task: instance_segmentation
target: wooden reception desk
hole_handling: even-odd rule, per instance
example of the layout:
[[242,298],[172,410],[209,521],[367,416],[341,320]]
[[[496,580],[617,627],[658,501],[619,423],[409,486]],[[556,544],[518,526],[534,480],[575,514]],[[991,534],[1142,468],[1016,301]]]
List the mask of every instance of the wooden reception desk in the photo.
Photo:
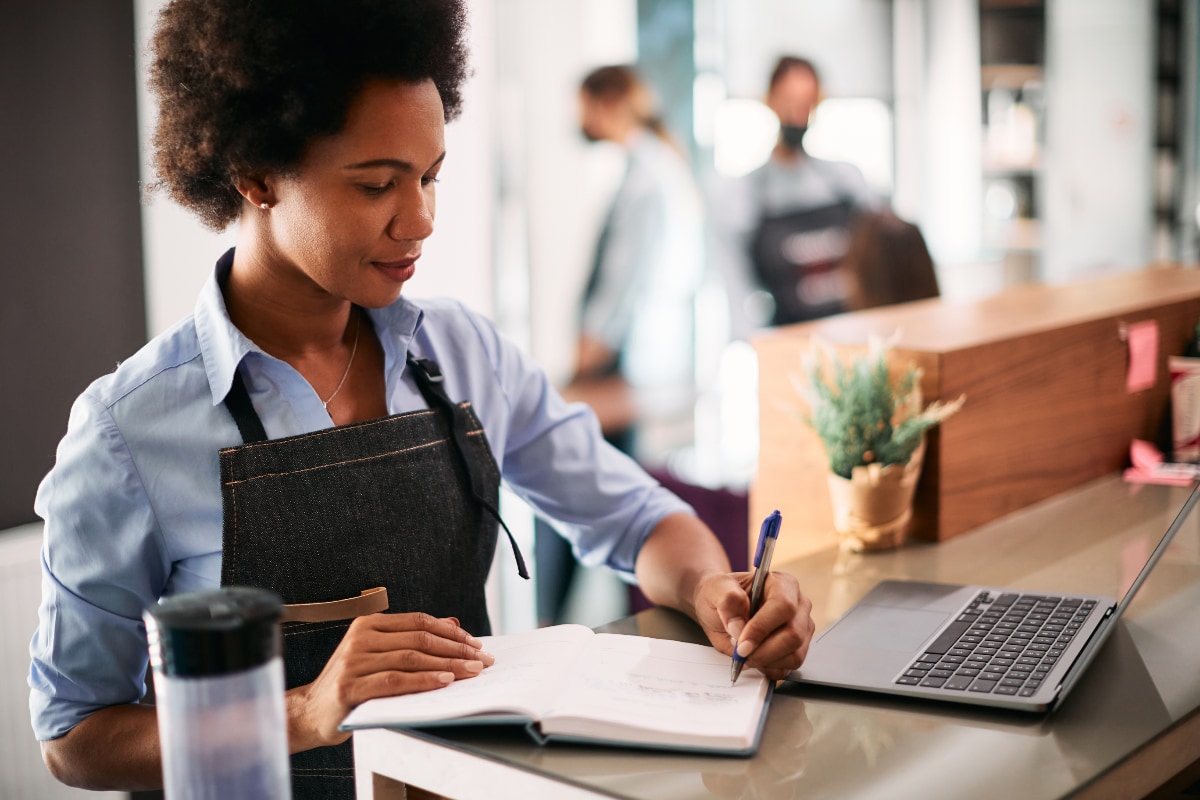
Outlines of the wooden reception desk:
[[[1064,286],[1026,285],[970,304],[931,300],[849,314],[772,330],[752,341],[759,359],[760,444],[757,476],[750,493],[750,548],[760,520],[774,508],[781,509],[789,535],[781,538],[776,557],[784,559],[820,550],[833,540],[823,445],[802,419],[804,407],[793,386],[802,374],[801,356],[815,335],[847,353],[864,349],[869,336],[896,337],[895,357],[921,367],[925,401],[966,396],[965,407],[931,435],[916,499],[913,537],[941,541],[1125,466],[1132,438],[1155,439],[1168,403],[1167,355],[1182,354],[1200,319],[1200,269],[1162,267]],[[1129,325],[1148,320],[1157,322],[1158,346],[1152,357],[1157,378],[1149,389],[1131,392],[1127,388]]]

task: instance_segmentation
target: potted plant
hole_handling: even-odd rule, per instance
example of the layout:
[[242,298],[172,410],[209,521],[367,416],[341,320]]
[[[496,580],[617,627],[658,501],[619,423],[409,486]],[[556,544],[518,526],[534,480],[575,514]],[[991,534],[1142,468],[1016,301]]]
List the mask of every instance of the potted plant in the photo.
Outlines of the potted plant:
[[935,402],[921,409],[920,370],[910,365],[895,370],[888,365],[891,343],[872,339],[865,354],[844,361],[828,344],[815,339],[803,360],[804,378],[796,387],[809,406],[806,421],[821,438],[828,460],[828,478],[836,530],[845,549],[863,551],[891,548],[903,543],[910,527],[914,493],[923,462],[925,432],[962,408],[965,396],[948,403]]

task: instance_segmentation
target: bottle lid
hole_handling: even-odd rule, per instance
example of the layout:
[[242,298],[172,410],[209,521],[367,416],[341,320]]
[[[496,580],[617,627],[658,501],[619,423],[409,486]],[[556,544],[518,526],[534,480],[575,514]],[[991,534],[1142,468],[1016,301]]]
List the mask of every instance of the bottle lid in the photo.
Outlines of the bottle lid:
[[281,653],[280,619],[282,612],[282,601],[279,595],[267,590],[244,587],[223,587],[219,589],[185,593],[165,598],[144,612],[143,618],[147,628],[151,663],[155,670],[169,676],[194,677],[218,675],[246,670],[260,666]]

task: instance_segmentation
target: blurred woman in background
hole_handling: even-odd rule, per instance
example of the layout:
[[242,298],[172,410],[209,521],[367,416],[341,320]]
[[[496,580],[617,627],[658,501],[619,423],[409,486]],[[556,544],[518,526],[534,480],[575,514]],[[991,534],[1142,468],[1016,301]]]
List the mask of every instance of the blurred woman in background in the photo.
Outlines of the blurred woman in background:
[[[582,79],[579,95],[579,122],[582,135],[590,142],[606,142],[622,148],[627,159],[624,174],[611,201],[595,246],[591,272],[583,293],[573,375],[563,394],[567,399],[585,402],[597,413],[605,439],[627,455],[639,457],[637,429],[646,419],[647,397],[656,410],[689,406],[693,399],[694,291],[702,273],[703,253],[701,201],[688,164],[659,117],[652,92],[632,66],[612,64],[595,69]],[[544,624],[559,620],[576,564],[566,544],[541,520],[536,533],[539,617]]]

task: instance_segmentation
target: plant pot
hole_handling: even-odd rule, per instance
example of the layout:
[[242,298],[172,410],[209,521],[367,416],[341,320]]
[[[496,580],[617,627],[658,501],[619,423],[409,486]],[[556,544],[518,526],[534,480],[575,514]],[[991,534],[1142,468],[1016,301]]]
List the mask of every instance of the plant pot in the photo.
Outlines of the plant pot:
[[922,465],[925,445],[922,441],[906,464],[883,466],[875,464],[853,468],[850,480],[834,474],[827,475],[834,516],[835,529],[843,548],[856,552],[890,549],[902,545],[907,538],[912,520],[913,500]]

